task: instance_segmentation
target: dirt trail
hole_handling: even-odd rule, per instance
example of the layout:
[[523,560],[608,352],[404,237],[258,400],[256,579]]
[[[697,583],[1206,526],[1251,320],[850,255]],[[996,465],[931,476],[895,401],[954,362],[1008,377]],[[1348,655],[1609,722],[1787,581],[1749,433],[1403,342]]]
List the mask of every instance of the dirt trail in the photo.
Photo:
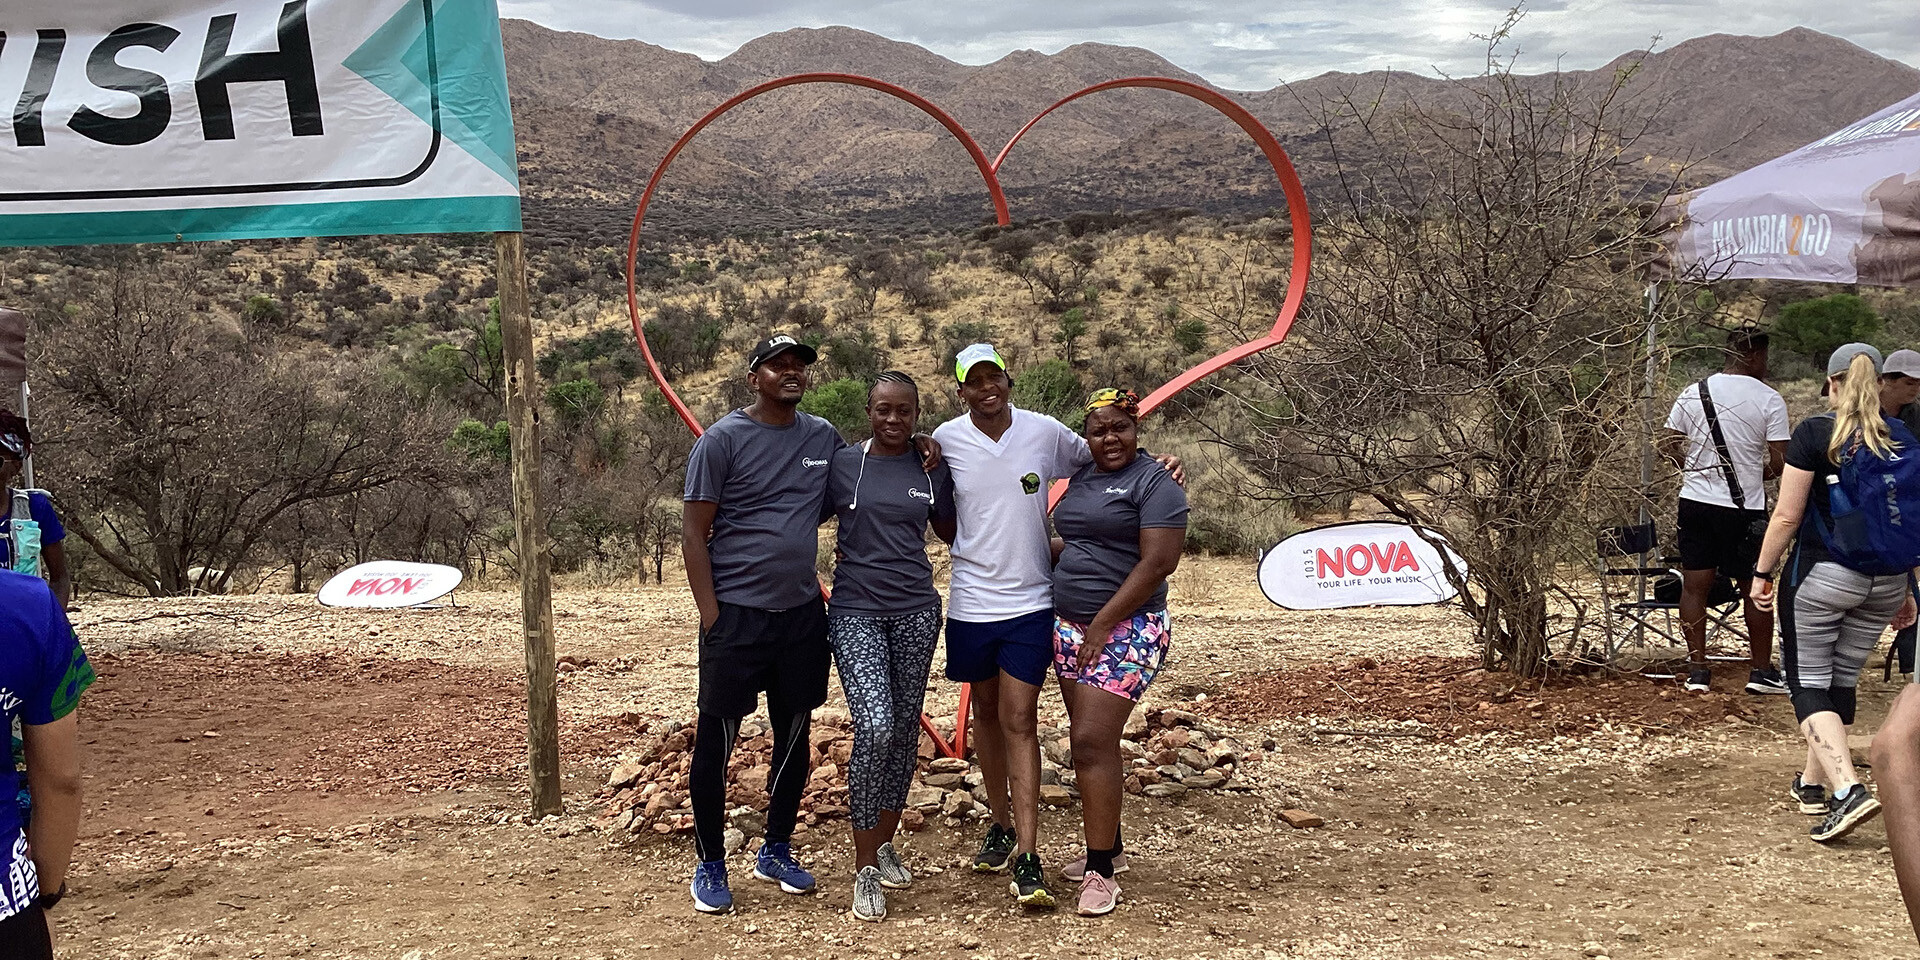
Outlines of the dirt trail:
[[[1175,658],[1152,702],[1190,705],[1247,742],[1275,746],[1245,772],[1252,789],[1127,802],[1129,871],[1121,910],[1106,918],[1020,914],[1005,896],[1004,881],[961,871],[979,828],[937,822],[902,842],[921,879],[890,897],[890,920],[876,927],[847,918],[850,852],[843,820],[815,825],[797,839],[823,883],[814,897],[787,897],[733,869],[740,910],[728,919],[694,916],[687,903],[688,840],[605,830],[593,800],[622,741],[619,713],[638,708],[684,714],[693,676],[682,635],[691,606],[667,592],[561,593],[561,649],[592,661],[562,681],[568,816],[538,824],[522,822],[523,736],[511,598],[482,595],[461,610],[372,618],[275,598],[94,604],[80,618],[103,677],[82,708],[92,776],[73,896],[56,913],[63,956],[144,958],[281,957],[889,957],[1574,958],[1593,951],[1610,957],[1917,957],[1876,822],[1832,849],[1810,843],[1782,788],[1799,754],[1785,700],[1716,695],[1687,701],[1635,680],[1507,697],[1479,680],[1413,682],[1445,665],[1406,653],[1458,655],[1465,631],[1448,611],[1292,615],[1235,595],[1193,605],[1176,620]],[[1046,812],[1042,855],[1054,866],[1073,855],[1077,810]],[[1476,699],[1461,730],[1440,730],[1436,696]],[[1863,686],[1863,733],[1879,721],[1891,691],[1872,680]],[[1294,831],[1276,818],[1290,806],[1320,813],[1325,828]],[[1315,734],[1334,727],[1422,734],[1390,737]],[[210,609],[221,616],[141,618]]]

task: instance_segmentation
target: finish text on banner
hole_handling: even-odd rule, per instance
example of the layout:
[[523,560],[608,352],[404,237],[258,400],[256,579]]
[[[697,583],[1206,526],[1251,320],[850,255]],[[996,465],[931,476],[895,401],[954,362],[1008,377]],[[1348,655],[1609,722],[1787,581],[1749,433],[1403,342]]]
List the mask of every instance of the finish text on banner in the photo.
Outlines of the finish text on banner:
[[66,0],[12,0],[0,5],[0,246],[374,234],[518,231],[520,217],[516,155],[495,0],[161,0],[79,4]]

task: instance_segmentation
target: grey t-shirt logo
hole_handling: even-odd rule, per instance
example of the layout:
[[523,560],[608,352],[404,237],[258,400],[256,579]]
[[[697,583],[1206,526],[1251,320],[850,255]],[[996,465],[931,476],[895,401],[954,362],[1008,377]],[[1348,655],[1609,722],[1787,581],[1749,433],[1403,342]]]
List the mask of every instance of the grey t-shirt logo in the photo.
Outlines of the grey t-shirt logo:
[[801,462],[804,468],[809,468],[827,466],[830,460],[820,459],[803,458]]

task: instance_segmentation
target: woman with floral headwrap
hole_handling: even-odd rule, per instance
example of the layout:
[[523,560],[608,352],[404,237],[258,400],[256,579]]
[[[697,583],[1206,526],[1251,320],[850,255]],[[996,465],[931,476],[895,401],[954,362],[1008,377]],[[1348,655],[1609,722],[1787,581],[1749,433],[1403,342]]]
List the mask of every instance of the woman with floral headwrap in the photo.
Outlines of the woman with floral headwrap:
[[1119,744],[1126,721],[1163,663],[1168,649],[1167,578],[1178,566],[1189,512],[1185,491],[1152,459],[1138,455],[1138,398],[1129,391],[1106,388],[1089,400],[1083,431],[1094,461],[1076,472],[1053,513],[1056,532],[1054,667],[1070,717],[1072,757],[1080,792],[1087,849],[1077,910],[1088,917],[1112,912],[1120,897],[1114,874],[1126,867],[1117,858],[1123,775]]

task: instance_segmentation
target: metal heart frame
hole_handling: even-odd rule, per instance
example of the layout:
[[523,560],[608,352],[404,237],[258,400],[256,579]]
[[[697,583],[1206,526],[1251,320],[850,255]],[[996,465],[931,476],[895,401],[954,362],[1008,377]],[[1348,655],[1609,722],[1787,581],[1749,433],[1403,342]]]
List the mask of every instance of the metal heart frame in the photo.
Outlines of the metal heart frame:
[[[872,89],[913,105],[943,126],[965,149],[984,179],[999,226],[1011,225],[1008,205],[997,174],[1016,144],[1041,121],[1061,107],[1092,94],[1119,88],[1153,88],[1180,94],[1216,109],[1250,136],[1271,165],[1285,195],[1292,227],[1293,251],[1287,294],[1267,335],[1229,349],[1193,367],[1149,394],[1140,406],[1143,416],[1208,375],[1282,342],[1303,304],[1311,259],[1311,222],[1304,190],[1288,155],[1268,129],[1236,101],[1208,88],[1187,81],[1161,77],[1122,78],[1090,86],[1061,99],[1022,126],[990,162],[966,129],[932,102],[900,86],[863,76],[838,73],[803,73],[765,82],[731,97],[699,119],[673,143],[652,174],[638,203],[628,239],[626,281],[630,323],[653,379],[678,416],[698,438],[704,430],[669,383],[650,350],[640,315],[635,273],[641,231],[647,211],[668,168],[682,150],[701,130],[739,105],[771,91],[802,84],[832,83]],[[963,684],[951,742],[942,736],[926,713],[921,716],[922,727],[943,756],[964,757],[971,688]],[[1051,491],[1050,504],[1057,501],[1066,483],[1060,480]]]

